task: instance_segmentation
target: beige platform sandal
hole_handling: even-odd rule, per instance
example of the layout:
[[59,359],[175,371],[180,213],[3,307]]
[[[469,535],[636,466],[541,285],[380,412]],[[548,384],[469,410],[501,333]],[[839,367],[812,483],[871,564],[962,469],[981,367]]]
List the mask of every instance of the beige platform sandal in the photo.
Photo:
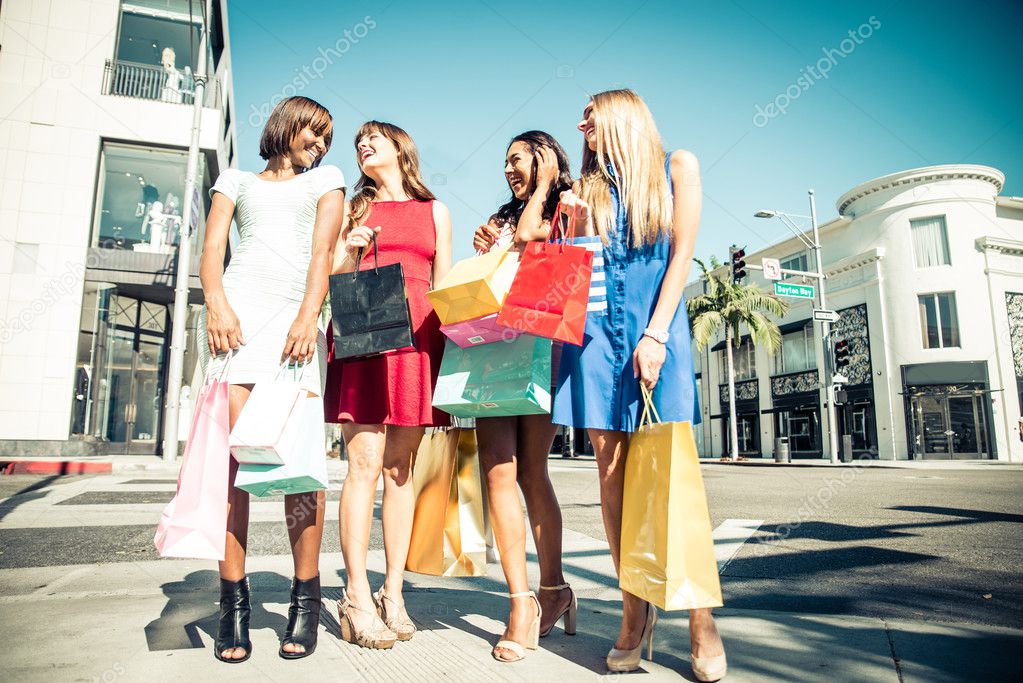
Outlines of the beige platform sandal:
[[[341,601],[337,603],[339,615],[339,622],[342,640],[370,649],[389,649],[393,647],[397,639],[397,635],[381,621],[375,610],[364,609],[352,603],[344,591]],[[355,628],[351,615],[352,611],[362,612],[371,615],[375,623],[372,627],[360,631]]]
[[[542,609],[536,595],[530,591],[510,594],[509,598],[531,597],[536,606],[538,615],[530,625],[525,646],[517,642],[505,639],[499,640],[492,650],[492,655],[495,660],[506,663],[520,661],[525,658],[526,649],[536,650],[539,645],[539,627],[542,614]],[[515,655],[515,659],[505,659],[497,654],[497,649],[504,649]]]
[[392,598],[386,594],[382,586],[378,592],[373,594],[373,599],[380,617],[387,627],[395,633],[398,641],[409,641],[416,632],[417,628],[408,615],[406,610]]

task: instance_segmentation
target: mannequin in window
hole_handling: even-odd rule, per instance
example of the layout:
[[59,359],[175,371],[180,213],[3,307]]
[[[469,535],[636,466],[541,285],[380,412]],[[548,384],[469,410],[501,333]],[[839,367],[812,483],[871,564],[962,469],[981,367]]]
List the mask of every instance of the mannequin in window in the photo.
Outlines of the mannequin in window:
[[176,67],[176,54],[174,49],[170,47],[163,48],[161,62],[166,75],[166,79],[163,86],[160,99],[165,102],[178,103],[182,102],[181,93],[181,74]]

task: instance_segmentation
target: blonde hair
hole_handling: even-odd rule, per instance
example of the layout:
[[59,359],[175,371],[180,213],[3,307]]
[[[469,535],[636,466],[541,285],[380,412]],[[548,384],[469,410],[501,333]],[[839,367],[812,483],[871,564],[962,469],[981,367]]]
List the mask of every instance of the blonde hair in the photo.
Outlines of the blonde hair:
[[624,209],[632,246],[636,248],[654,243],[666,233],[671,236],[672,203],[665,168],[665,154],[655,122],[645,102],[633,90],[621,89],[596,93],[591,99],[595,120],[596,150],[591,150],[584,141],[579,195],[591,206],[596,231],[606,243],[615,223],[611,208],[610,187],[614,185]]
[[[356,135],[354,141],[357,152],[359,140],[364,136],[376,132],[388,139],[395,145],[398,155],[398,165],[401,173],[403,189],[410,198],[421,201],[427,201],[436,199],[435,195],[427,188],[422,178],[417,148],[410,135],[398,126],[389,123],[377,121],[368,121],[361,126]],[[353,196],[350,202],[349,227],[359,226],[368,213],[377,192],[376,182],[363,172],[353,187]]]

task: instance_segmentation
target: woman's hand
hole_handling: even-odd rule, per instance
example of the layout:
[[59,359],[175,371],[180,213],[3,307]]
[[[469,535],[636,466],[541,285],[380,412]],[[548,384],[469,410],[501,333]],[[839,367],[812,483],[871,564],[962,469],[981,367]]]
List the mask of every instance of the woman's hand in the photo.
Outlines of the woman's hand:
[[557,181],[559,173],[559,167],[557,157],[554,151],[548,147],[544,146],[539,146],[535,152],[536,166],[536,191],[541,193],[545,198],[551,187],[555,185]]
[[658,381],[660,371],[666,359],[666,346],[649,337],[643,335],[635,350],[633,356],[633,362],[634,376],[640,379],[643,385],[652,390]]
[[292,363],[302,363],[311,361],[315,353],[318,333],[317,318],[313,317],[298,317],[292,324],[289,330],[286,342],[281,358],[282,362],[287,359]]
[[490,225],[480,225],[474,234],[473,245],[477,252],[482,253],[487,253],[496,243],[500,236],[499,230]]
[[207,340],[211,354],[215,356],[222,352],[226,352],[237,348],[245,343],[238,318],[226,300],[219,301],[213,300],[208,300],[206,306],[207,326]]
[[581,198],[572,190],[567,190],[562,192],[560,196],[561,212],[567,216],[571,220],[574,214],[575,224],[575,229],[578,234],[591,234],[591,213],[589,204]]
[[363,225],[353,228],[345,237],[344,244],[344,248],[349,257],[355,259],[359,249],[364,249],[370,246],[376,234],[380,233],[381,227],[371,228]]

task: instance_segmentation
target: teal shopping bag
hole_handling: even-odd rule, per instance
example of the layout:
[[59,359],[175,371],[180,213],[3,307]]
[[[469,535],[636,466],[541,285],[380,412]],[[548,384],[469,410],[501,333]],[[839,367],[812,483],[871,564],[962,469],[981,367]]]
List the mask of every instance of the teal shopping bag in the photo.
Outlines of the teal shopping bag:
[[549,413],[551,401],[551,339],[522,335],[512,340],[473,347],[461,348],[451,340],[447,340],[432,405],[456,417],[491,417]]

